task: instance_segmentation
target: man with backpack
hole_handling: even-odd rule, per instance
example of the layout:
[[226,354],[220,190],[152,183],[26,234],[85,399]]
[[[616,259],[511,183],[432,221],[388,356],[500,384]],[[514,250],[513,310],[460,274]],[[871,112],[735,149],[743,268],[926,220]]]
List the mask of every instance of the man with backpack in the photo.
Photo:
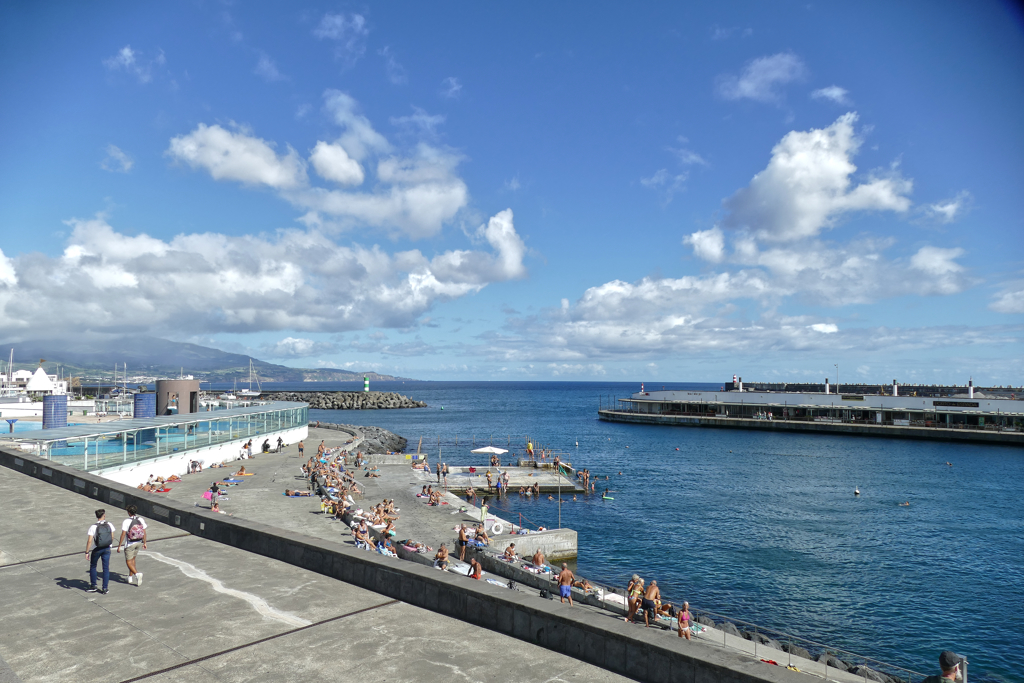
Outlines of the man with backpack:
[[[90,562],[90,587],[86,592],[97,592],[105,595],[108,591],[110,550],[115,529],[112,524],[105,519],[105,509],[99,509],[95,511],[96,523],[89,527],[85,553]],[[102,559],[102,588],[97,588],[97,563]]]
[[136,560],[139,549],[147,549],[147,524],[137,513],[137,506],[129,505],[126,509],[129,516],[122,524],[122,531],[116,552],[120,553],[123,544],[126,562],[129,572],[128,583],[140,586],[143,574],[137,571]]

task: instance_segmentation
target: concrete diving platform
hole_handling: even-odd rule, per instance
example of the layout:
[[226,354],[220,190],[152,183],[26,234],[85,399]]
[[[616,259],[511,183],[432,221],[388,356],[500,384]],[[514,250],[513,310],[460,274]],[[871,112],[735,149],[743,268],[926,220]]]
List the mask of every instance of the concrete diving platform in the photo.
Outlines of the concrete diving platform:
[[[509,474],[508,490],[514,494],[521,488],[539,487],[540,493],[584,493],[585,489],[579,482],[564,475],[559,475],[553,468],[531,467],[502,467],[500,472]],[[447,490],[464,493],[469,487],[480,493],[488,491],[487,472],[491,472],[493,484],[498,482],[499,468],[480,466],[461,466],[451,467],[447,480]]]

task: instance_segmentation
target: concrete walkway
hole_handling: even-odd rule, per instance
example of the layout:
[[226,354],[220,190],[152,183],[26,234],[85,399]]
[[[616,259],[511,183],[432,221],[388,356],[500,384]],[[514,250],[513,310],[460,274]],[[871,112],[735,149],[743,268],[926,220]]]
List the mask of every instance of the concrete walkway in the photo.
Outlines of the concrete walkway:
[[[47,682],[187,681],[196,682],[351,680],[368,681],[627,681],[621,676],[531,644],[399,602],[296,567],[183,533],[178,529],[149,521],[149,550],[140,552],[138,565],[145,575],[141,586],[127,585],[123,555],[112,554],[109,595],[84,593],[88,583],[83,539],[97,502],[5,468],[0,468],[0,573],[5,587],[0,593],[0,657],[24,683]],[[110,517],[119,525],[124,511],[110,509]],[[0,668],[0,680],[15,680]]]

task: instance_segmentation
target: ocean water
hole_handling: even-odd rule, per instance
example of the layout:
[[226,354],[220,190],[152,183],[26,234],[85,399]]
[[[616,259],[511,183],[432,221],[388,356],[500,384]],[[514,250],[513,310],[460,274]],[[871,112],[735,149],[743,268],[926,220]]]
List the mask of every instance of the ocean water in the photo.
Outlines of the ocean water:
[[[430,404],[426,409],[367,411],[310,411],[313,420],[382,426],[408,438],[412,450],[420,437],[435,463],[439,436],[445,444],[440,458],[450,464],[484,463],[470,448],[490,443],[523,451],[524,439],[565,452],[575,467],[587,467],[614,491],[612,502],[596,496],[561,503],[561,524],[579,531],[579,574],[622,587],[633,572],[658,581],[667,599],[772,628],[922,672],[936,673],[938,652],[949,648],[969,657],[971,680],[1023,680],[1024,634],[1024,450],[1017,448],[848,437],[602,423],[597,418],[598,405],[640,389],[634,383],[376,382],[372,389],[397,391]],[[547,526],[558,526],[559,507],[556,501],[522,499],[514,495],[501,506]],[[311,384],[267,387],[314,390],[357,389],[356,384]],[[713,388],[717,385],[647,383],[647,388]]]

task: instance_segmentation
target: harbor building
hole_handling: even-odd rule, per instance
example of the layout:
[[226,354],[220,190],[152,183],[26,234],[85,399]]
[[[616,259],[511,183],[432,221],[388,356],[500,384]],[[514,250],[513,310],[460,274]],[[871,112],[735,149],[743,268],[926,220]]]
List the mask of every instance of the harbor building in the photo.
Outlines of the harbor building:
[[136,485],[145,481],[150,475],[167,476],[187,471],[189,461],[197,460],[206,464],[236,459],[244,446],[251,438],[254,452],[258,452],[264,440],[275,446],[278,436],[287,444],[295,443],[308,436],[308,404],[296,402],[269,402],[263,404],[202,412],[151,416],[6,434],[0,437],[0,447],[17,450],[124,484]]
[[606,421],[691,426],[756,429],[778,431],[821,432],[870,436],[980,442],[1024,445],[1024,402],[1015,395],[1003,397],[980,397],[969,386],[966,393],[953,396],[903,396],[895,382],[890,394],[834,393],[826,382],[825,392],[759,391],[745,390],[740,380],[737,387],[718,391],[641,391],[617,400],[616,405],[599,407],[599,418]]

